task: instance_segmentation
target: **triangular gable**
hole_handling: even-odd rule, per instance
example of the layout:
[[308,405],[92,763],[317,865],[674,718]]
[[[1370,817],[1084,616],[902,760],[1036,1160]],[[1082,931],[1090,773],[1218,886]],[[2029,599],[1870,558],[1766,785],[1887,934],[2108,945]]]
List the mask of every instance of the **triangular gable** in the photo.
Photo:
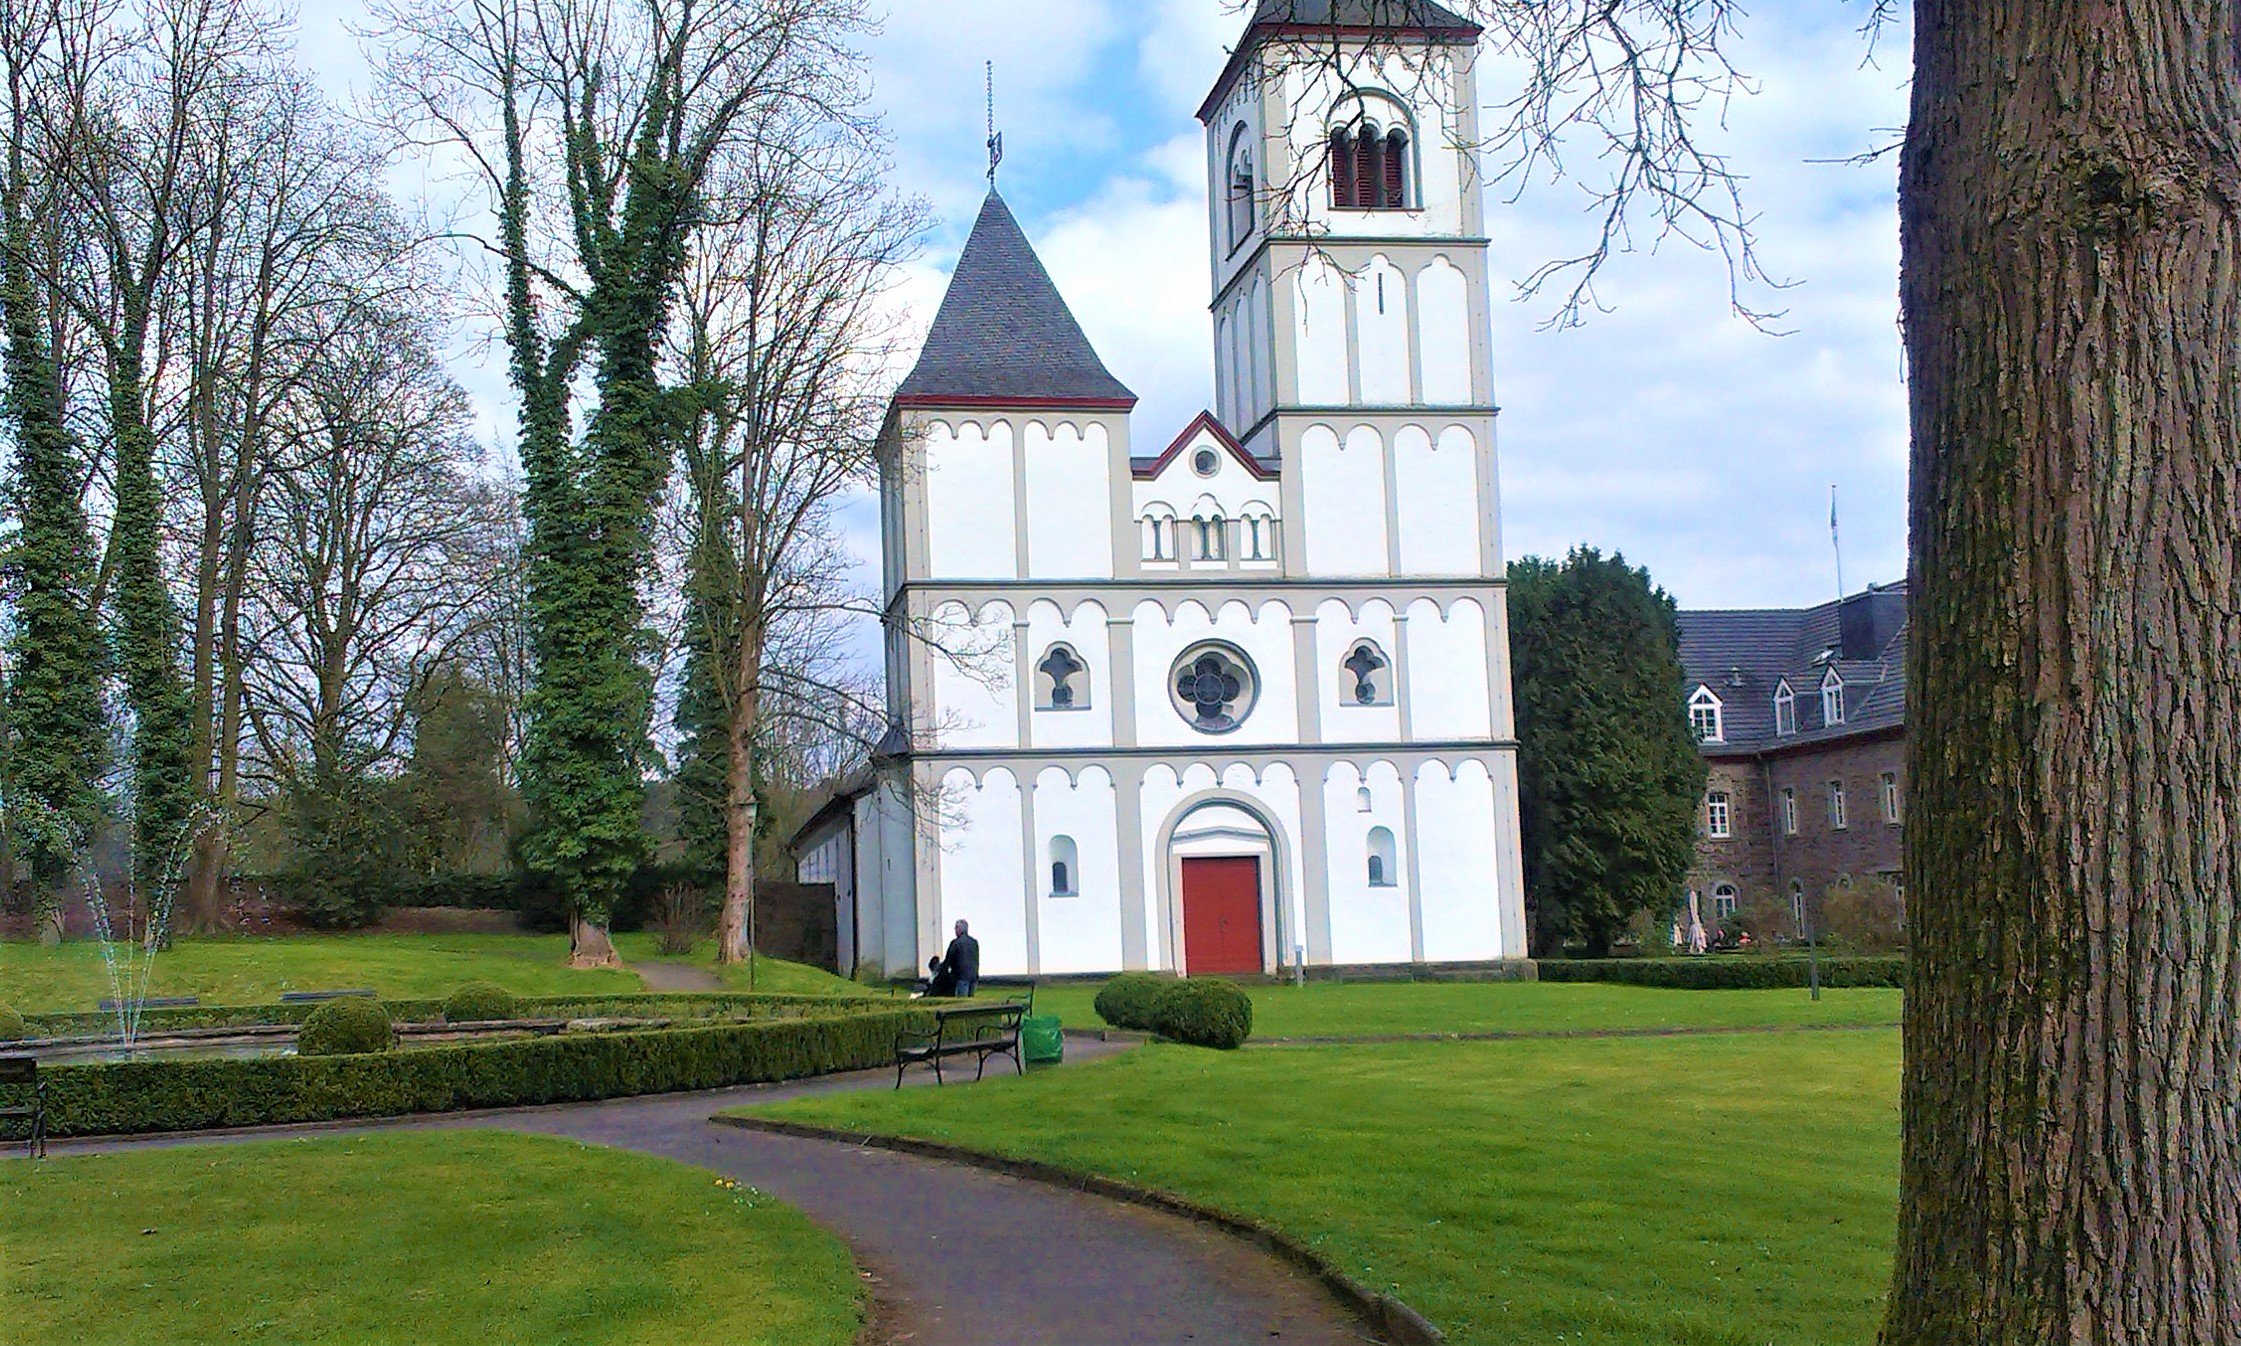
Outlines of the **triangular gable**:
[[1202,411],[1160,455],[1150,461],[1134,460],[1131,465],[1133,477],[1138,480],[1150,480],[1158,477],[1193,444],[1203,435],[1211,438],[1249,471],[1257,481],[1275,480],[1279,474],[1275,467],[1263,463],[1248,452],[1236,438],[1227,431],[1210,411]]

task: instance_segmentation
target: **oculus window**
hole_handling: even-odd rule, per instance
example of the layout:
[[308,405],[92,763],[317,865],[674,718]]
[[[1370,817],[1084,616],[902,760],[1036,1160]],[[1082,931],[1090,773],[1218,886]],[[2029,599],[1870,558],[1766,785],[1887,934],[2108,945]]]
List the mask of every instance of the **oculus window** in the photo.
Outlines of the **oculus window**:
[[1173,707],[1192,728],[1211,734],[1225,733],[1241,725],[1251,712],[1258,695],[1258,679],[1251,663],[1242,652],[1227,644],[1212,642],[1193,646],[1184,652],[1172,669],[1168,682]]

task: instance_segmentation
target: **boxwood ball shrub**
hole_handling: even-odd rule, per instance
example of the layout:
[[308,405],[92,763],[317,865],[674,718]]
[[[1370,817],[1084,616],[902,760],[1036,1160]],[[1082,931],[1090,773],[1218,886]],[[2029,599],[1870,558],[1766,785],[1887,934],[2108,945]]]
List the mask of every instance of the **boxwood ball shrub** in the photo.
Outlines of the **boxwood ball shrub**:
[[350,997],[329,1002],[315,1009],[306,1020],[297,1041],[297,1054],[301,1057],[351,1055],[389,1051],[395,1045],[396,1037],[387,1009],[377,1000],[360,997]]
[[1154,1031],[1164,1037],[1185,1043],[1227,1050],[1241,1046],[1251,1034],[1252,1006],[1248,993],[1233,983],[1216,979],[1184,979],[1164,987],[1153,1006]]
[[443,1015],[447,1023],[482,1022],[521,1018],[521,1002],[513,993],[490,982],[477,981],[464,984],[445,1001]]
[[1160,994],[1174,983],[1172,979],[1148,973],[1130,972],[1114,976],[1098,992],[1093,1003],[1095,1011],[1108,1024],[1118,1028],[1148,1032],[1154,1030],[1153,1007]]
[[9,1005],[0,1004],[0,1042],[22,1041],[29,1036],[27,1026],[21,1014]]

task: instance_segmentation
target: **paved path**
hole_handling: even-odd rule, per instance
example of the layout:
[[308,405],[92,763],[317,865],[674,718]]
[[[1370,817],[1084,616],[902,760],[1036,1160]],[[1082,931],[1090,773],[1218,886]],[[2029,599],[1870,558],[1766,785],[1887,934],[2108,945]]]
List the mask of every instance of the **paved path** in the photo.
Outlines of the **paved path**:
[[[1255,1247],[1175,1217],[981,1170],[843,1143],[782,1136],[710,1124],[706,1118],[721,1108],[893,1084],[892,1071],[873,1071],[806,1082],[578,1105],[328,1128],[279,1128],[137,1141],[55,1144],[55,1154],[161,1145],[240,1141],[379,1127],[495,1127],[562,1136],[654,1154],[721,1172],[791,1203],[850,1243],[874,1290],[874,1319],[865,1341],[881,1346],[1144,1346],[1255,1342],[1339,1346],[1375,1340],[1320,1285]],[[1069,1038],[1067,1052],[1075,1061],[1112,1054],[1126,1045]]]
[[719,992],[726,989],[719,977],[710,971],[685,962],[650,960],[627,964],[628,969],[640,976],[648,992],[675,993]]

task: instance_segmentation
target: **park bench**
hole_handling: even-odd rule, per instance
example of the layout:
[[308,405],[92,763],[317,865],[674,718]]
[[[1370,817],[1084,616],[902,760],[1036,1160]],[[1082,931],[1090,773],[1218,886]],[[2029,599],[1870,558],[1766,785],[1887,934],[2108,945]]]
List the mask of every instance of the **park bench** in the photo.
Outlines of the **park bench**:
[[281,1003],[304,1003],[323,1002],[348,998],[361,998],[376,999],[379,995],[374,989],[356,989],[308,991],[288,991],[281,994],[280,999]]
[[28,1104],[0,1106],[0,1120],[23,1119],[28,1123],[27,1152],[33,1158],[45,1158],[46,1152],[45,1084],[38,1077],[36,1059],[28,1056],[0,1057],[0,1087],[22,1090],[28,1094]]
[[932,1029],[905,1028],[898,1033],[896,1046],[897,1090],[901,1087],[906,1067],[916,1062],[932,1065],[938,1083],[944,1083],[943,1062],[947,1057],[971,1055],[977,1058],[975,1081],[981,1079],[990,1055],[1011,1055],[1018,1073],[1025,1073],[1020,1044],[1021,1020],[1029,1006],[1017,1001],[980,1002],[963,1001],[929,1010],[935,1022]]

